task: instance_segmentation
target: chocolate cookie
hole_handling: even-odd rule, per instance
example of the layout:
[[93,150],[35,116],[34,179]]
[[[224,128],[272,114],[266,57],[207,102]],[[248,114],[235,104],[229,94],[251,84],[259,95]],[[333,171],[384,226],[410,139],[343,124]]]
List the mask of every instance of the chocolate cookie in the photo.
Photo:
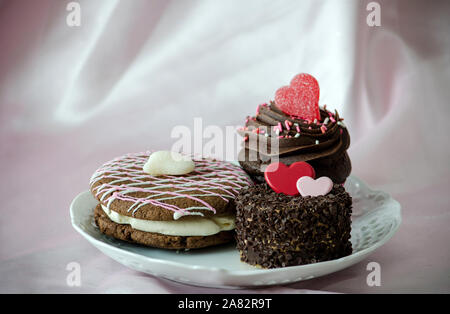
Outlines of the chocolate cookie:
[[168,249],[194,249],[207,247],[227,243],[233,240],[234,235],[234,231],[223,231],[213,235],[207,236],[170,236],[156,233],[146,232],[134,229],[130,225],[124,224],[119,224],[111,221],[102,209],[100,203],[95,209],[94,214],[95,222],[102,233],[120,240],[144,245],[154,247]]
[[96,221],[101,231],[114,237],[152,246],[173,249],[203,247],[223,243],[233,238],[228,235],[234,227],[235,204],[234,199],[240,189],[245,186],[252,184],[251,180],[240,167],[227,162],[205,159],[194,159],[195,168],[192,172],[182,175],[163,175],[153,176],[143,171],[143,167],[152,152],[125,155],[107,162],[94,173],[90,181],[91,192],[100,203],[96,210]]

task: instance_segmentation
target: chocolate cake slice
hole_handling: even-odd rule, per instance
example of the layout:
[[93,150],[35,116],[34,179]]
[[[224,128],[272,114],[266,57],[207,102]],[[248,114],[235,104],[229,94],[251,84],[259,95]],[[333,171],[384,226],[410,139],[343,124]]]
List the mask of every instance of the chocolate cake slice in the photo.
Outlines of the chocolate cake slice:
[[341,185],[335,184],[332,189],[327,195],[313,197],[291,196],[274,192],[266,183],[242,188],[236,199],[237,216],[236,221],[236,238],[242,261],[252,265],[264,268],[274,268],[307,264],[335,259],[352,254],[352,246],[350,240],[352,201],[351,197]]

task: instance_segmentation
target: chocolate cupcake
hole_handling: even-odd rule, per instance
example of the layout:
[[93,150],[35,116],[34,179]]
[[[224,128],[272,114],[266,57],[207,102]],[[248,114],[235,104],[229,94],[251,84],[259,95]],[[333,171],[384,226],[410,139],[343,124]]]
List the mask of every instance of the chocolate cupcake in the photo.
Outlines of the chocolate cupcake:
[[242,261],[252,265],[264,268],[274,268],[307,264],[335,259],[352,254],[352,246],[350,240],[351,222],[350,218],[352,201],[350,196],[341,185],[334,184],[331,191],[326,195],[314,196],[291,196],[275,192],[265,183],[243,188],[236,199],[237,216],[236,221],[236,234],[237,246]]
[[258,106],[256,116],[247,118],[244,128],[238,129],[238,133],[244,137],[243,147],[239,154],[239,161],[244,170],[256,181],[262,182],[265,167],[275,159],[287,165],[301,161],[306,161],[315,168],[317,176],[329,176],[335,183],[342,184],[351,173],[351,161],[346,151],[350,144],[350,137],[347,129],[338,113],[327,110],[326,106],[318,108],[319,88],[317,82],[311,75],[301,74],[293,78],[290,86],[281,88],[276,93],[275,101]]

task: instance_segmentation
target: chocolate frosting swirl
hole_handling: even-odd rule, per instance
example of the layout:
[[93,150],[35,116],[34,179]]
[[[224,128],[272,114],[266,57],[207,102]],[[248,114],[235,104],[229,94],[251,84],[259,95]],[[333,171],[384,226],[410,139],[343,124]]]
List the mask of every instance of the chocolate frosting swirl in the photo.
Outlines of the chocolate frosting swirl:
[[[270,102],[270,104],[259,105],[256,116],[247,118],[245,127],[238,130],[238,133],[245,138],[244,145],[246,150],[253,151],[257,153],[261,158],[265,156],[268,158],[275,155],[284,156],[296,155],[296,160],[301,161],[306,161],[326,157],[347,150],[350,144],[350,136],[337,111],[333,113],[324,108],[320,108],[320,121],[309,121],[286,115],[278,108],[274,102]],[[270,142],[274,137],[278,137],[278,143],[279,147],[278,151],[271,150]],[[262,147],[261,143],[267,143],[266,147]]]

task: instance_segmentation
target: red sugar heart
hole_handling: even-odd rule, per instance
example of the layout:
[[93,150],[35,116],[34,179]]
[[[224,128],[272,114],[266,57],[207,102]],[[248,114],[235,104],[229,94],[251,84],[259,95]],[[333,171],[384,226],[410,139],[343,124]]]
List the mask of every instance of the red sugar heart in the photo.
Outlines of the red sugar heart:
[[314,77],[308,74],[302,73],[295,76],[291,81],[290,86],[284,86],[277,90],[275,96],[275,102],[277,105],[285,114],[299,118],[306,119],[313,121],[316,119],[320,121],[320,114],[318,102],[319,102],[320,89],[317,81]]
[[290,165],[289,167],[284,164],[280,162],[276,162],[271,164],[267,166],[264,175],[265,179],[268,184],[274,191],[278,193],[282,193],[293,196],[299,194],[297,187],[297,183],[298,179],[304,176],[315,178],[315,172],[312,166],[305,162],[296,162]]

